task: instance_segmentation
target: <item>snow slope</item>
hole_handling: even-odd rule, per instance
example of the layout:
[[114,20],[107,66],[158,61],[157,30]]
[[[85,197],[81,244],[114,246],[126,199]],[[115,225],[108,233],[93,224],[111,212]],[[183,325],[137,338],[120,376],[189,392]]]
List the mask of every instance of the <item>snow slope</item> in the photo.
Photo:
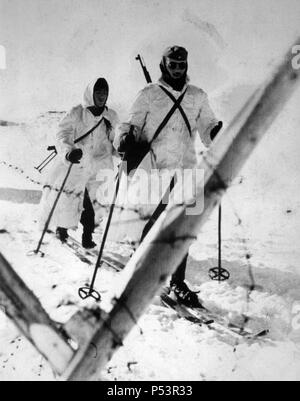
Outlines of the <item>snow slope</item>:
[[[252,292],[250,303],[246,303],[246,290],[236,283],[240,279],[239,272],[235,270],[234,283],[220,285],[207,281],[200,286],[202,297],[206,305],[216,310],[233,320],[242,312],[246,312],[251,317],[250,324],[253,328],[270,328],[269,341],[237,344],[232,338],[221,338],[214,332],[177,318],[175,313],[160,306],[153,305],[139,323],[144,335],[140,334],[139,328],[135,329],[126,340],[125,345],[114,357],[107,368],[105,379],[117,380],[299,380],[300,368],[300,330],[292,327],[293,318],[291,304],[292,299],[288,283],[282,285],[280,295],[259,291]],[[77,297],[77,291],[80,286],[88,282],[92,271],[53,239],[48,238],[49,244],[45,249],[47,255],[45,259],[25,257],[27,251],[34,248],[37,233],[33,221],[37,206],[22,205],[0,202],[1,210],[6,210],[6,215],[1,214],[0,223],[1,228],[10,234],[0,234],[0,248],[30,288],[33,289],[52,318],[59,322],[66,322],[83,302]],[[0,318],[0,380],[56,380],[46,363],[27,341],[20,337],[10,322],[1,313]],[[108,310],[117,277],[117,273],[101,270],[96,286],[101,292],[104,301],[102,307]]]
[[[270,334],[267,341],[239,344],[231,338],[222,338],[214,332],[177,318],[175,313],[156,304],[152,305],[138,324],[143,330],[143,337],[137,327],[126,340],[125,345],[114,357],[103,374],[106,379],[117,380],[300,380],[300,332],[298,310],[300,303],[299,248],[297,244],[299,210],[297,192],[292,190],[299,173],[294,168],[298,161],[289,141],[281,141],[278,134],[287,118],[291,118],[298,98],[297,95],[273,128],[275,135],[268,134],[264,145],[268,150],[276,140],[283,144],[276,158],[281,159],[283,153],[289,152],[289,159],[284,167],[294,179],[286,181],[269,170],[272,163],[267,161],[263,152],[258,151],[246,167],[236,185],[224,200],[224,234],[223,265],[231,271],[231,281],[221,285],[209,281],[207,274],[208,268],[216,266],[217,214],[212,215],[190,252],[188,278],[195,288],[201,290],[201,297],[206,305],[232,321],[239,321],[242,312],[251,317],[249,325],[253,330],[270,329]],[[89,282],[92,271],[53,239],[45,238],[49,243],[45,249],[48,257],[44,259],[27,257],[26,253],[36,245],[39,235],[34,222],[38,205],[13,203],[0,200],[0,250],[11,263],[29,287],[33,289],[52,318],[59,322],[66,322],[82,303],[77,294],[78,287]],[[34,171],[32,161],[41,160],[41,150],[48,145],[60,115],[47,114],[29,123],[16,127],[1,127],[0,162],[4,160],[27,171],[25,175],[0,164],[0,187],[36,190],[41,188],[26,179],[26,174],[41,182],[43,177]],[[0,313],[0,380],[56,380],[49,366],[25,339],[21,337],[4,315]],[[96,285],[103,297],[102,308],[109,310],[118,274],[102,269]],[[251,284],[249,273],[251,267],[258,288],[248,297],[247,285]],[[287,199],[278,187],[277,179],[285,188],[291,188]],[[295,143],[295,132],[289,131],[285,133]],[[125,253],[125,249],[116,245],[113,249]],[[237,225],[237,213],[242,219],[242,225]],[[260,165],[260,175],[254,168]],[[264,191],[268,181],[268,192]]]

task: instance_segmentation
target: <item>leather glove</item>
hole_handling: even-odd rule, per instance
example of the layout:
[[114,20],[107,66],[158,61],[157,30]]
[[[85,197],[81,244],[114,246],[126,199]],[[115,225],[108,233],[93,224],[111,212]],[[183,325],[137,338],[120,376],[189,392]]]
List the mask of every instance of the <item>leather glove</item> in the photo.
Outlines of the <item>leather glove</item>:
[[223,122],[221,121],[219,121],[217,125],[213,128],[210,134],[211,140],[213,141],[216,137],[222,128],[223,126]]
[[81,159],[83,155],[83,153],[81,149],[73,149],[73,150],[69,152],[66,156],[66,159],[70,162],[74,164],[79,164]]

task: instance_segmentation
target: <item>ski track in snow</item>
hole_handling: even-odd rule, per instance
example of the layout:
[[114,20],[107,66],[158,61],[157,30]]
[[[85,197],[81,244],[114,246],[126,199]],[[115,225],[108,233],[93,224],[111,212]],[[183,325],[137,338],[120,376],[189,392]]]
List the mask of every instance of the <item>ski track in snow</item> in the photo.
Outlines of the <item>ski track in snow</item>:
[[[200,286],[202,298],[206,305],[236,322],[240,317],[241,312],[246,312],[251,317],[250,326],[255,329],[270,328],[270,341],[238,344],[231,338],[221,338],[214,332],[177,318],[176,313],[161,306],[152,305],[139,324],[145,335],[140,335],[139,328],[134,329],[125,342],[125,346],[118,351],[109,364],[103,378],[110,380],[279,380],[299,380],[300,368],[300,331],[293,331],[291,325],[291,307],[289,298],[256,291],[252,293],[250,305],[246,300],[246,290],[241,287],[234,287],[226,283],[221,285],[207,281]],[[33,221],[37,209],[36,205],[22,205],[0,202],[1,210],[5,210],[7,214],[0,216],[0,227],[9,233],[0,234],[0,248],[21,277],[39,298],[52,319],[64,324],[85,303],[78,298],[77,291],[80,286],[88,283],[92,272],[91,268],[81,262],[51,236],[46,237],[46,258],[27,257],[25,253],[34,248],[39,234]],[[56,380],[49,366],[27,341],[21,336],[5,316],[0,314],[0,380]],[[96,288],[100,289],[103,299],[102,307],[107,310],[111,307],[110,300],[113,294],[117,277],[116,273],[102,269],[97,280]]]
[[[216,215],[212,216],[199,237],[199,241],[191,248],[188,278],[200,292],[205,305],[234,322],[240,322],[242,312],[251,317],[249,325],[253,330],[270,329],[269,341],[237,344],[230,338],[222,338],[213,331],[195,325],[177,317],[176,313],[163,307],[153,304],[139,323],[145,334],[141,337],[139,327],[134,329],[125,341],[125,346],[116,353],[104,373],[103,379],[117,380],[300,380],[300,328],[292,324],[297,316],[293,315],[293,307],[300,304],[300,281],[297,248],[285,239],[285,234],[275,230],[271,234],[259,226],[260,237],[254,236],[251,228],[246,223],[242,231],[233,223],[234,215],[228,212],[224,217],[226,228],[224,239],[224,266],[231,271],[232,276],[230,281],[221,285],[208,281],[207,270],[217,265],[216,230]],[[38,206],[0,201],[0,250],[29,287],[34,291],[51,317],[58,322],[65,323],[80,307],[89,305],[79,299],[77,292],[79,287],[89,283],[93,269],[84,264],[52,237],[46,235],[45,258],[26,256],[27,252],[35,248],[40,235],[34,222]],[[0,312],[0,381],[57,380],[49,366],[37,351],[18,332],[4,314]],[[26,169],[36,180],[42,180],[41,176],[33,170],[33,162],[41,161],[41,151],[50,141],[53,129],[57,123],[57,116],[43,117],[29,126],[17,127],[1,127],[1,139],[3,146],[0,150],[0,158]],[[103,298],[102,308],[109,311],[119,274],[101,268],[96,285]],[[0,188],[13,188],[39,191],[40,187],[25,180],[21,175],[0,166]],[[252,292],[248,303],[245,284],[249,284],[248,265],[244,255],[250,250],[252,255],[250,260],[256,283],[262,287]],[[274,209],[267,217],[266,226],[275,224],[272,218],[279,211]],[[253,216],[254,224],[259,225],[260,216]],[[224,199],[226,210],[230,210],[229,202]],[[289,219],[289,215],[281,215],[285,222]],[[112,250],[119,251],[118,247],[109,244]],[[13,142],[18,144],[17,148],[8,146]],[[296,238],[296,232],[288,232]],[[124,256],[127,250],[122,248]]]

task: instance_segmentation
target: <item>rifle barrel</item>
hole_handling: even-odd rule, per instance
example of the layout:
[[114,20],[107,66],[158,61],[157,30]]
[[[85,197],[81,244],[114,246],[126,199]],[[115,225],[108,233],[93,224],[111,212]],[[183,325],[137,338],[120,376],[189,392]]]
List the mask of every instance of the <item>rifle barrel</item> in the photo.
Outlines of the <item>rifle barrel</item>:
[[152,83],[152,81],[149,71],[148,71],[145,63],[143,59],[139,53],[138,56],[136,58],[140,63],[145,77],[147,84]]

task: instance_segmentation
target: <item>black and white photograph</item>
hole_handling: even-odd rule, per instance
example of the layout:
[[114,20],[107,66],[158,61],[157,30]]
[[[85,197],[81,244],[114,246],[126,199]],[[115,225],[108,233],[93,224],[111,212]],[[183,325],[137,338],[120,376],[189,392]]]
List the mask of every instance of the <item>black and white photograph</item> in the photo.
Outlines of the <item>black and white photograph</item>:
[[97,381],[104,400],[113,397],[132,399],[171,397],[179,399],[197,395],[200,382],[250,381],[297,382],[300,378],[300,1],[294,0],[0,0],[0,382]]

